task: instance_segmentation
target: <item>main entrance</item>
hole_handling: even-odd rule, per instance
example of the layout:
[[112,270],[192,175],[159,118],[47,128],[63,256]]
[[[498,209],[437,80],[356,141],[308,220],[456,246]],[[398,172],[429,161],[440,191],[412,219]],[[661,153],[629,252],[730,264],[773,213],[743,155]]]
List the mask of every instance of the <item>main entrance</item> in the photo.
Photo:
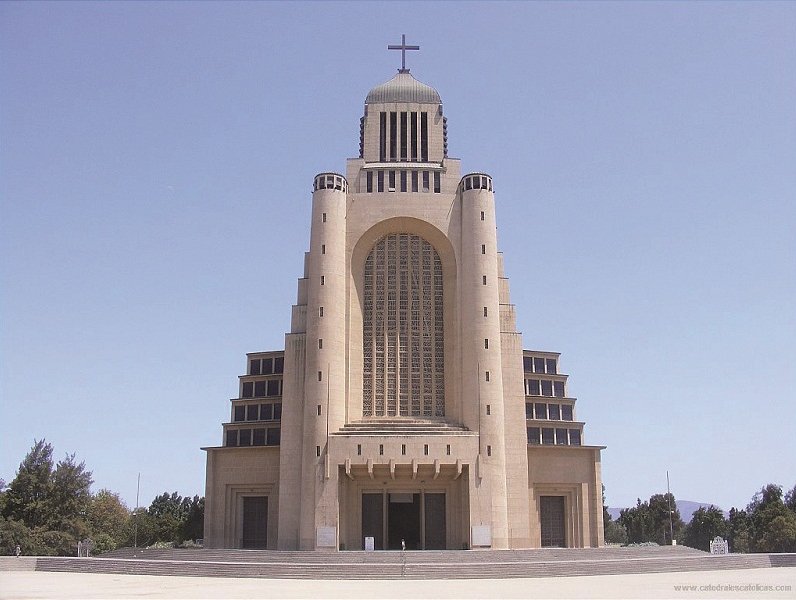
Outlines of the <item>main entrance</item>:
[[541,547],[566,547],[565,536],[565,500],[563,496],[540,496]]
[[241,547],[245,549],[265,549],[267,545],[268,496],[243,496],[243,505],[242,541]]
[[362,492],[362,525],[363,549],[365,538],[370,537],[374,538],[374,550],[401,550],[403,541],[407,550],[446,549],[447,532],[446,521],[446,494],[442,492],[404,492]]

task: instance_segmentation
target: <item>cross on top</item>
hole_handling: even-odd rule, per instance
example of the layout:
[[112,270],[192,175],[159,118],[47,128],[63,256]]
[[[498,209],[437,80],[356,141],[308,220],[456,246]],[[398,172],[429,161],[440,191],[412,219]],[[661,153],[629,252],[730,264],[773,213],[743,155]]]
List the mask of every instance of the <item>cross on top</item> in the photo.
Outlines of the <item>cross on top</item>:
[[402,41],[401,45],[388,45],[388,49],[393,50],[401,50],[402,54],[402,66],[400,72],[404,73],[410,71],[405,66],[405,54],[406,50],[418,50],[421,48],[416,45],[406,45],[405,38],[405,34],[402,34]]

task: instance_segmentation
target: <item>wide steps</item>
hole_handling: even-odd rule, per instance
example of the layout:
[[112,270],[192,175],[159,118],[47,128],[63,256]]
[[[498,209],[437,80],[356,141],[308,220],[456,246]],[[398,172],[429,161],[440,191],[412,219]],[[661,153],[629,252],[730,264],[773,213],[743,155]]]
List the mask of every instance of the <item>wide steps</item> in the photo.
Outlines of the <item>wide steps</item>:
[[11,571],[32,571],[36,570],[37,558],[33,557],[0,556],[0,572]]
[[662,547],[637,549],[614,548],[557,550],[400,552],[346,552],[334,553],[227,550],[201,550],[157,549],[136,551],[137,558],[119,558],[133,549],[119,550],[99,558],[38,557],[35,570],[46,571],[127,574],[304,579],[453,579],[516,578],[655,573],[760,568],[776,566],[793,566],[796,562],[796,555],[738,554],[714,556],[693,549]]
[[687,547],[650,546],[638,548],[615,547],[571,549],[555,548],[506,550],[424,551],[380,551],[370,552],[358,551],[324,552],[287,551],[230,549],[198,549],[160,548],[142,549],[124,548],[104,553],[101,558],[125,558],[211,561],[234,562],[308,562],[344,564],[359,563],[379,564],[396,562],[403,553],[408,562],[431,563],[466,562],[537,562],[583,560],[597,560],[683,556],[709,556],[705,552]]

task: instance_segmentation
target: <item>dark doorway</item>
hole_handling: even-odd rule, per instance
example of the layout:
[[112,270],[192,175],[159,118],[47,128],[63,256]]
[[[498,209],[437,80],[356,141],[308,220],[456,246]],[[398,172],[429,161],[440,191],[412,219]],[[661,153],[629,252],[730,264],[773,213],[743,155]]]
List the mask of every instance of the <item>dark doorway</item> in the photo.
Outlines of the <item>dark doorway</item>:
[[243,498],[243,525],[242,548],[247,549],[265,549],[267,545],[268,498],[266,496],[256,497],[251,497],[247,496]]
[[443,550],[447,548],[446,531],[446,520],[445,497],[445,493],[425,493],[424,498],[425,544],[425,549],[430,550]]
[[363,540],[367,537],[374,537],[374,550],[384,550],[383,527],[384,522],[383,495],[380,491],[379,493],[362,493],[362,525],[363,549],[365,548]]
[[564,496],[542,496],[540,499],[541,547],[566,547],[565,537],[564,500]]
[[422,550],[420,530],[420,493],[388,493],[388,550],[399,550],[403,547],[401,543],[404,539],[406,550]]

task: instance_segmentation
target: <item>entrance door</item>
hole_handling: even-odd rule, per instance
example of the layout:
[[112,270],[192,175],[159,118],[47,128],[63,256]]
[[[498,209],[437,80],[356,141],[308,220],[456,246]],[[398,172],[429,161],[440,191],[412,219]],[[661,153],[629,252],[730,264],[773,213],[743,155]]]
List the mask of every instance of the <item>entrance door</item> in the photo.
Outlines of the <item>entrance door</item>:
[[400,550],[404,541],[406,550],[447,549],[446,506],[446,494],[441,492],[365,492],[362,495],[362,546],[364,550],[365,538],[374,537],[374,550]]
[[267,530],[268,500],[267,496],[256,497],[243,496],[243,519],[242,548],[247,549],[265,549],[267,546]]
[[540,496],[541,544],[542,547],[565,547],[564,496]]
[[424,500],[425,545],[425,549],[432,550],[445,550],[447,545],[446,532],[446,520],[445,497],[445,493],[424,493]]
[[421,506],[419,493],[388,493],[388,550],[401,550],[403,539],[407,550],[421,550],[420,514]]
[[367,537],[374,537],[374,550],[384,550],[384,523],[383,494],[379,492],[377,493],[362,493],[362,541],[364,550],[364,539]]

